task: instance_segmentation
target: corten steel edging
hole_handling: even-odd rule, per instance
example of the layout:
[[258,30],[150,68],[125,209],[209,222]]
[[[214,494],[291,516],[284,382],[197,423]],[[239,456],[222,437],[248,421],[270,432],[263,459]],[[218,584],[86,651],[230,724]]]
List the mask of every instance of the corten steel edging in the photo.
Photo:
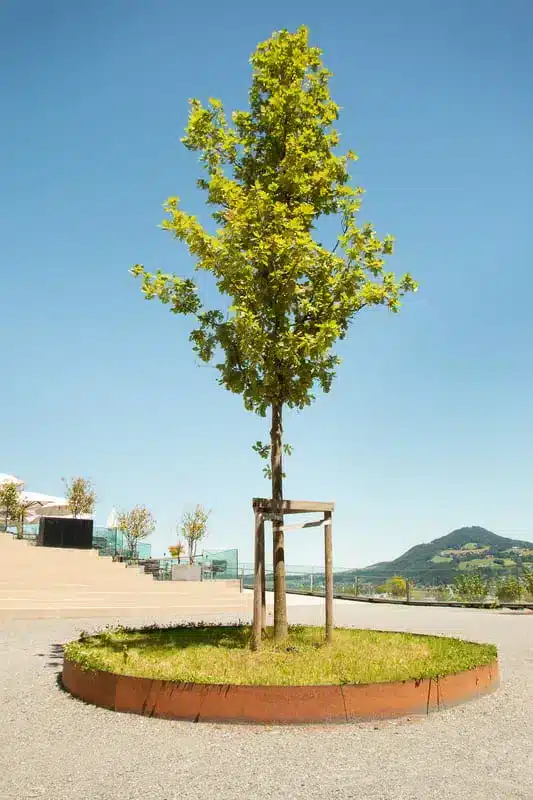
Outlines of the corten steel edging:
[[432,711],[448,708],[491,692],[499,686],[499,668],[498,661],[466,671],[438,678],[361,685],[277,686],[248,686],[182,683],[120,675],[103,671],[85,671],[78,664],[65,659],[62,676],[63,686],[74,696],[92,704],[113,710],[163,718],[202,722],[219,722],[273,724],[340,723],[428,714]]

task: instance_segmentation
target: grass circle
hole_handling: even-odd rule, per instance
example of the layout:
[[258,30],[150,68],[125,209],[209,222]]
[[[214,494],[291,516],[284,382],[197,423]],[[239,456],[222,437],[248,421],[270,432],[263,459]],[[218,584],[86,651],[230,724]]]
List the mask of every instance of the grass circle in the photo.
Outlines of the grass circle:
[[89,670],[102,670],[118,674],[179,682],[215,684],[290,686],[363,684],[440,677],[492,663],[497,659],[496,646],[474,643],[454,638],[405,633],[342,628],[335,629],[333,643],[325,646],[323,627],[291,626],[288,639],[281,644],[274,642],[272,629],[267,629],[261,651],[250,651],[251,626],[190,625],[164,628],[154,627],[139,629],[120,628],[108,629],[92,635],[83,634],[64,648],[66,658]]

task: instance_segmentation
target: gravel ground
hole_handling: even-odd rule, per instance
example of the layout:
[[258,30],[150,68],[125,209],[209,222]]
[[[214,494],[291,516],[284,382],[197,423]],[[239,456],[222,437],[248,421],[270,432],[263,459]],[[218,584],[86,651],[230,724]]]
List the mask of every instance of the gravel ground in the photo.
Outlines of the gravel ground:
[[[499,645],[503,686],[495,693],[481,700],[424,718],[391,723],[289,728],[232,726],[175,722],[118,714],[81,703],[60,690],[56,682],[61,665],[61,645],[83,629],[91,630],[99,625],[98,620],[0,620],[0,800],[43,798],[54,800],[176,800],[247,797],[251,800],[360,798],[380,800],[500,800],[533,799],[533,615],[465,610],[379,606],[337,601],[336,624],[458,635]],[[322,608],[315,602],[296,603],[293,597],[290,609],[291,622],[321,622]]]

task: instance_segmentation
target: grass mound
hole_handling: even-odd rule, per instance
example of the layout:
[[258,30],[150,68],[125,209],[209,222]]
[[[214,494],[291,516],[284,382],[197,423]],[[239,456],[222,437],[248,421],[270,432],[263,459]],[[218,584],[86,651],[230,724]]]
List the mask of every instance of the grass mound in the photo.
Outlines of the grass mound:
[[319,685],[360,684],[442,676],[493,662],[498,655],[494,645],[478,644],[450,638],[354,629],[335,629],[333,644],[326,646],[323,628],[291,626],[288,639],[281,645],[274,642],[272,629],[268,629],[260,652],[254,653],[249,649],[251,626],[201,626],[131,629],[123,628],[109,629],[90,636],[86,634],[65,646],[65,656],[86,669],[99,669],[121,674],[182,682],[248,685]]

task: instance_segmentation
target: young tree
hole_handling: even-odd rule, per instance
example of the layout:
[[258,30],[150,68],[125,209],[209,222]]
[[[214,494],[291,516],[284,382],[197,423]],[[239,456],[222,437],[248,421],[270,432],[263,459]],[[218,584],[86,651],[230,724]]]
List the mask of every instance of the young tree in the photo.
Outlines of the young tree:
[[12,513],[12,518],[17,526],[17,539],[22,539],[24,535],[24,527],[28,511],[35,506],[34,501],[23,499],[23,496],[19,494],[16,503],[13,508]]
[[12,482],[7,482],[0,485],[0,510],[4,517],[6,531],[10,521],[16,519],[20,496],[17,484]]
[[398,598],[407,596],[407,584],[406,579],[400,576],[393,576],[376,589],[380,593],[390,594],[393,597]]
[[194,512],[186,512],[183,516],[178,528],[186,541],[188,550],[190,563],[193,564],[196,557],[198,544],[207,534],[207,524],[210,512],[205,509],[200,505],[196,505]]
[[181,558],[185,553],[185,547],[184,542],[178,541],[176,545],[169,546],[168,550],[170,554],[173,558],[177,558],[179,563],[181,562]]
[[126,537],[129,555],[132,559],[136,559],[138,555],[138,542],[148,537],[154,532],[156,524],[154,519],[150,511],[146,507],[138,505],[127,512],[122,512],[118,514],[118,528]]
[[[340,359],[332,350],[336,341],[344,338],[354,317],[369,306],[383,306],[398,312],[402,295],[417,288],[409,274],[398,279],[385,269],[385,257],[393,252],[393,237],[378,238],[372,224],[356,222],[364,190],[350,184],[349,163],[356,160],[355,153],[338,154],[339,134],[333,126],[339,115],[339,107],[330,97],[328,83],[331,74],[323,65],[319,49],[308,44],[308,30],[304,26],[295,32],[280,31],[258,46],[251,59],[253,73],[247,110],[233,112],[229,123],[220,101],[211,98],[205,106],[194,98],[183,142],[188,149],[199,152],[206,175],[198,181],[217,227],[213,233],[180,207],[178,197],[170,197],[165,206],[168,217],[161,226],[186,245],[198,269],[212,274],[222,297],[230,301],[219,309],[203,307],[193,278],[148,271],[139,263],[130,272],[142,280],[142,291],[147,299],[158,298],[175,314],[191,314],[198,322],[190,336],[194,350],[204,363],[215,359],[221,385],[242,396],[246,409],[271,418],[270,441],[253,447],[267,462],[266,471],[272,482],[272,499],[280,506],[283,496],[283,418],[285,408],[303,408],[311,404],[317,387],[328,393]],[[284,540],[281,514],[274,522],[274,611],[276,639],[282,639],[287,633]],[[315,235],[321,217],[336,215],[341,231],[337,241],[329,250]]]
[[66,497],[68,502],[69,510],[75,519],[81,514],[92,514],[96,501],[96,496],[90,480],[82,477],[73,477],[69,483],[64,479],[66,490]]

